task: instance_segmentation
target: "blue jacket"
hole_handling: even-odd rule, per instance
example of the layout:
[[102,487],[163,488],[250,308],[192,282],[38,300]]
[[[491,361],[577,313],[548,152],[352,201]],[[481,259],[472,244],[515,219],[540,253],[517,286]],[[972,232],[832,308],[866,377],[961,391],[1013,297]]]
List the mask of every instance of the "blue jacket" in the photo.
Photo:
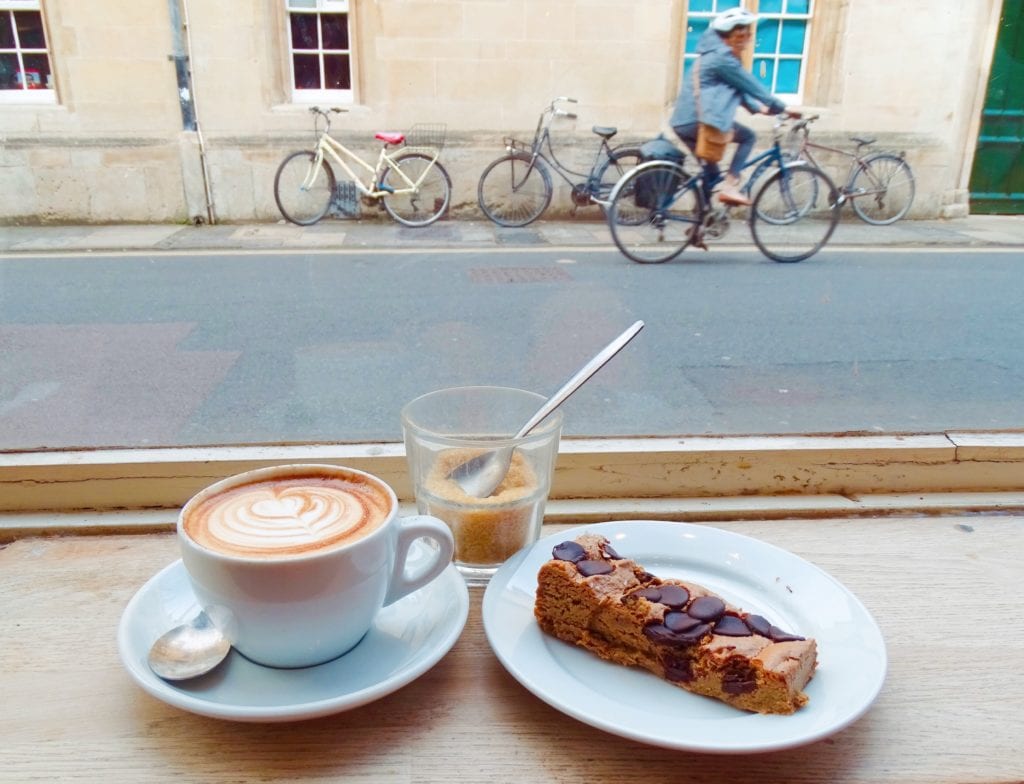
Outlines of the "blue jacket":
[[[765,87],[743,68],[742,64],[717,32],[710,28],[699,39],[697,50],[699,66],[701,112],[699,120],[726,132],[732,129],[735,113],[741,102],[751,113],[757,113],[763,104],[774,115],[786,109],[785,104],[769,92]],[[699,122],[694,100],[693,79],[692,72],[684,73],[683,84],[669,123],[675,127]]]

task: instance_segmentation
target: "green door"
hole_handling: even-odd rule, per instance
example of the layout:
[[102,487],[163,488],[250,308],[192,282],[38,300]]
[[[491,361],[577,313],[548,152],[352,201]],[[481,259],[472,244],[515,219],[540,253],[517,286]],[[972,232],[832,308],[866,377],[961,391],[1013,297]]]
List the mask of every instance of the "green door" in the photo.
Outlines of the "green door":
[[970,183],[970,207],[972,213],[997,214],[1024,214],[1024,67],[1024,0],[1004,0],[1003,8]]

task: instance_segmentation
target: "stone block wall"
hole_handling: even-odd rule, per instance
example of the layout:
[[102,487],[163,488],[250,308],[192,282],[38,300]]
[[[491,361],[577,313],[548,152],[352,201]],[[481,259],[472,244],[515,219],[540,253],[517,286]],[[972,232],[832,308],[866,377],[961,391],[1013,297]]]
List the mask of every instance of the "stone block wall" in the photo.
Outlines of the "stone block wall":
[[[212,213],[220,221],[279,220],[271,186],[278,162],[291,150],[309,148],[314,140],[308,106],[292,102],[288,82],[285,0],[133,0],[42,0],[57,89],[52,105],[0,103],[0,222],[52,222],[187,221]],[[418,122],[447,122],[448,144],[443,157],[454,184],[453,217],[476,217],[476,180],[487,163],[501,153],[503,135],[530,136],[541,108],[556,95],[579,97],[577,122],[560,121],[554,129],[560,157],[586,171],[595,147],[592,124],[616,125],[622,140],[642,140],[663,131],[680,79],[686,0],[351,0],[355,101],[334,125],[338,135],[372,160],[377,154],[371,138],[375,130],[403,130]],[[822,139],[841,141],[849,134],[876,135],[879,146],[905,149],[919,179],[914,217],[957,213],[975,146],[979,80],[988,72],[987,53],[998,19],[1000,0],[905,0],[818,0],[804,104],[823,115],[817,127]],[[200,135],[183,129],[169,1],[188,13],[193,87],[205,155],[200,157]],[[570,211],[569,186],[559,185],[553,213]],[[755,118],[761,140],[770,139],[770,120]]]

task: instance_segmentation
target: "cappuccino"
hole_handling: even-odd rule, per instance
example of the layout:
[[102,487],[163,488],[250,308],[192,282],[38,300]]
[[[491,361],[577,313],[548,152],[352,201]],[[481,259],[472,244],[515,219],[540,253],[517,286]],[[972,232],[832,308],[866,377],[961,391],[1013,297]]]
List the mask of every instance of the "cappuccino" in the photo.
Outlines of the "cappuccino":
[[380,528],[388,519],[391,512],[391,500],[388,492],[369,479],[342,471],[296,475],[282,475],[229,487],[186,507],[183,518],[184,532],[197,544],[211,551],[231,556],[269,559],[303,555],[340,548],[364,538]]

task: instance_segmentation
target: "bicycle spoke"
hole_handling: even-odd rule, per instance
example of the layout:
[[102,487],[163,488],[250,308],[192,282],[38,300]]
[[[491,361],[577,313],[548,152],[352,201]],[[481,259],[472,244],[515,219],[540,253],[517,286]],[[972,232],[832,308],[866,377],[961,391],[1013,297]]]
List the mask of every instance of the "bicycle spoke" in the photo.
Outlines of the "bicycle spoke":
[[866,222],[876,225],[888,225],[904,217],[912,203],[915,191],[914,179],[909,166],[900,156],[886,153],[879,153],[864,160],[854,177],[851,184],[853,207],[857,215]]
[[839,211],[834,186],[824,173],[811,167],[799,166],[780,170],[769,179],[755,197],[751,212],[751,230],[755,243],[764,254],[775,261],[786,262],[801,261],[813,255],[828,241],[838,221]]
[[675,257],[687,247],[703,217],[703,205],[695,180],[687,179],[681,168],[672,164],[664,163],[634,169],[621,180],[614,190],[607,217],[614,242],[627,258],[640,263],[662,263]]
[[[381,189],[394,191],[382,197],[385,209],[392,218],[404,225],[415,227],[425,226],[439,219],[447,209],[450,201],[451,185],[448,175],[441,164],[426,154],[410,152],[397,159],[391,168],[386,170],[381,180]],[[405,178],[414,184],[411,188]]]
[[500,226],[513,227],[524,226],[537,219],[549,205],[553,191],[550,176],[539,160],[533,162],[530,156],[524,153],[511,153],[496,160],[485,169],[478,183],[478,202],[485,215]]

